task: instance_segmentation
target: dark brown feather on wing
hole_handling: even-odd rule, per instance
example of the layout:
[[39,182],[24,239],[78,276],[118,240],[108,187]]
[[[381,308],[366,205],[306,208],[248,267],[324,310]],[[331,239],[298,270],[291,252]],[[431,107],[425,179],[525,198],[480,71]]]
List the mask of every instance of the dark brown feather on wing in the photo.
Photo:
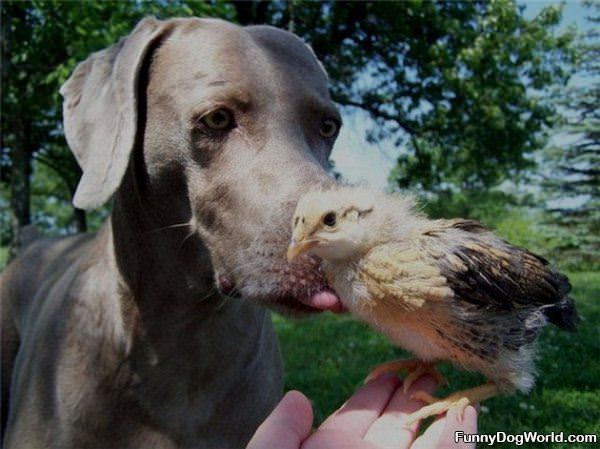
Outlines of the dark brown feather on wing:
[[[498,309],[506,311],[537,308],[542,311],[549,321],[564,329],[573,330],[578,319],[573,301],[568,295],[571,288],[568,278],[551,267],[547,260],[524,249],[514,246],[499,238],[475,221],[469,220],[453,220],[446,223],[443,232],[436,234],[448,249],[439,261],[441,270],[458,299],[489,309]],[[462,262],[457,265],[456,258]]]

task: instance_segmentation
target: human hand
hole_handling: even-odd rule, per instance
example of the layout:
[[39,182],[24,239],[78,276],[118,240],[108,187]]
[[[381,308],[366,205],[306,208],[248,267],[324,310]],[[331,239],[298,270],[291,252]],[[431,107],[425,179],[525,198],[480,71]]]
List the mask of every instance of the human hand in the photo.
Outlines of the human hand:
[[462,422],[459,422],[455,411],[451,410],[444,416],[436,420],[421,436],[417,437],[419,422],[409,426],[405,426],[405,420],[408,415],[423,405],[420,401],[410,400],[410,395],[419,389],[432,393],[435,388],[435,381],[429,376],[423,377],[413,384],[407,393],[403,393],[400,380],[395,376],[384,376],[368,383],[357,391],[342,407],[335,412],[311,435],[310,432],[313,419],[312,408],[309,401],[302,393],[295,391],[289,392],[256,432],[246,449],[410,449],[475,448],[470,444],[454,444],[454,432],[460,430],[466,433],[477,433],[477,412],[470,406],[466,408]]

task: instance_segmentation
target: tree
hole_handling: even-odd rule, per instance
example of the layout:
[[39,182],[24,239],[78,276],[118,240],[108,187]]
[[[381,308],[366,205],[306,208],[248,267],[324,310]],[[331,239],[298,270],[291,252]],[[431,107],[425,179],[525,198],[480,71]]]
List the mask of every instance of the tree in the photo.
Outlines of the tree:
[[[360,108],[368,112],[375,122],[368,138],[373,141],[391,137],[404,150],[392,175],[396,187],[432,193],[445,199],[458,192],[480,192],[533,165],[528,155],[541,147],[542,131],[553,123],[554,110],[542,101],[539,94],[549,85],[566,82],[573,55],[571,50],[572,32],[557,33],[554,29],[561,19],[561,7],[546,7],[534,20],[526,20],[514,1],[495,0],[488,2],[312,2],[294,1],[294,30],[311,44],[331,76],[333,98],[342,106]],[[290,13],[286,2],[272,2],[264,15],[266,21],[282,28],[289,27]],[[263,2],[253,2],[256,9]]]
[[[2,116],[1,127],[2,139],[1,152],[2,182],[10,186],[11,231],[13,252],[19,245],[20,228],[31,222],[32,170],[35,162],[51,170],[61,183],[50,183],[54,191],[42,188],[38,190],[65,203],[70,201],[80,175],[79,168],[68,150],[62,131],[62,102],[58,92],[60,86],[67,78],[76,64],[92,52],[112,44],[128,33],[143,16],[152,15],[160,17],[202,15],[232,16],[232,9],[221,2],[209,3],[197,1],[119,2],[3,1],[0,7],[2,22]],[[86,230],[86,214],[76,209],[69,220],[80,231]],[[61,222],[62,227],[68,226],[70,222]],[[52,214],[57,210],[51,206]]]
[[368,137],[374,142],[388,137],[404,150],[392,175],[397,187],[427,192],[445,201],[459,192],[481,192],[534,164],[528,155],[540,146],[541,132],[552,123],[554,111],[535,94],[543,92],[546,86],[567,80],[571,56],[571,33],[557,33],[554,29],[562,17],[558,7],[547,7],[533,20],[524,19],[518,6],[510,0],[463,2],[362,2],[314,1],[188,2],[182,0],[169,2],[71,2],[43,1],[2,3],[3,36],[2,163],[5,170],[3,181],[11,184],[13,232],[18,242],[18,228],[30,219],[29,203],[32,157],[64,180],[61,201],[66,202],[78,177],[77,168],[66,149],[60,125],[60,100],[56,92],[76,63],[93,51],[108,45],[130,31],[138,19],[147,13],[165,17],[176,15],[215,15],[239,20],[241,24],[266,23],[296,32],[310,44],[329,72],[333,99],[350,112],[356,107],[368,112],[374,121]]
[[547,169],[543,174],[542,185],[546,194],[547,223],[555,236],[552,250],[578,267],[582,264],[597,268],[600,251],[600,63],[600,47],[598,25],[600,21],[600,6],[596,3],[588,20],[592,25],[590,31],[584,34],[578,45],[578,53],[580,62],[574,82],[561,94],[560,103],[563,108],[563,122],[552,144],[545,151],[545,162]]

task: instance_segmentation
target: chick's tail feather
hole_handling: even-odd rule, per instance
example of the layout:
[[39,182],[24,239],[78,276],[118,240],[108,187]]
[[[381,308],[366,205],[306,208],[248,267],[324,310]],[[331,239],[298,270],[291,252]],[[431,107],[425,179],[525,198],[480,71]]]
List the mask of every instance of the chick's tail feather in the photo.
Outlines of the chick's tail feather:
[[544,307],[543,312],[549,322],[564,330],[575,333],[577,324],[579,323],[580,319],[573,300],[570,296],[565,296],[562,300],[554,304]]

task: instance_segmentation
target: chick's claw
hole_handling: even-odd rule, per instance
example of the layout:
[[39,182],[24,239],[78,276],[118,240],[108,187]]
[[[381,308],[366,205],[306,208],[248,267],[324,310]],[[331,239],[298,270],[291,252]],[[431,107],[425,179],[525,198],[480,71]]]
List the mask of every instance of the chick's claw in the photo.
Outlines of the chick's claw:
[[439,386],[448,384],[447,379],[436,369],[435,365],[427,363],[420,363],[413,370],[409,370],[407,377],[404,379],[403,388],[403,392],[407,393],[411,386],[422,376],[426,374],[431,375]]
[[438,385],[445,385],[448,383],[444,376],[436,369],[434,364],[424,362],[418,359],[407,359],[403,360],[397,360],[378,365],[366,378],[365,383],[379,377],[384,374],[390,373],[394,373],[398,371],[407,371],[407,376],[404,380],[403,385],[403,390],[405,394],[415,381],[425,374],[431,375],[436,381]]
[[452,394],[445,398],[441,399],[435,397],[424,391],[418,391],[411,395],[411,399],[419,400],[428,404],[410,415],[406,419],[406,425],[410,425],[420,420],[446,412],[451,409],[455,409],[457,412],[458,421],[462,422],[466,407],[488,399],[499,394],[498,387],[492,383],[486,383],[486,384],[470,389],[460,391]]
[[452,395],[444,399],[440,399],[430,395],[424,391],[419,391],[412,395],[411,394],[411,399],[420,400],[428,404],[415,412],[407,416],[405,423],[409,426],[416,422],[429,417],[439,415],[453,408],[457,409],[457,414],[459,422],[462,422],[465,408],[471,404],[468,398],[464,397],[455,397]]

